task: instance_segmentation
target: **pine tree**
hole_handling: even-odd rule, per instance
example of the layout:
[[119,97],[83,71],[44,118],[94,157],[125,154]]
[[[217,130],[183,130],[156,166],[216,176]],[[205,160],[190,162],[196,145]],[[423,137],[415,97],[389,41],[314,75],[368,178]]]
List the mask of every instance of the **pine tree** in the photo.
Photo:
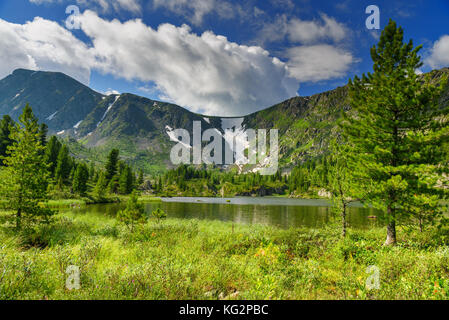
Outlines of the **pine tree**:
[[110,180],[107,186],[107,189],[109,193],[113,194],[117,194],[119,190],[119,178],[121,178],[117,175],[114,175]]
[[0,122],[0,167],[4,165],[3,160],[1,157],[5,157],[7,154],[7,150],[8,146],[12,145],[13,141],[10,137],[11,129],[11,128],[14,124],[14,122],[10,116],[5,114]]
[[107,162],[105,167],[106,171],[106,179],[109,183],[112,178],[117,174],[119,157],[119,150],[116,149],[112,149],[109,154],[107,158]]
[[98,199],[104,199],[104,198],[106,194],[107,182],[105,175],[106,174],[102,171],[101,171],[98,178],[96,185],[93,191],[94,196]]
[[33,219],[37,219],[42,218],[46,221],[53,212],[50,210],[39,205],[39,202],[47,200],[48,170],[43,155],[44,148],[41,142],[38,122],[29,105],[26,105],[21,116],[19,118],[19,123],[15,124],[11,129],[10,138],[14,141],[12,145],[8,147],[7,156],[4,160],[6,167],[2,172],[2,182],[0,186],[3,197],[8,200],[8,206],[16,211],[16,226],[20,229],[23,216]]
[[137,181],[137,185],[140,186],[144,183],[144,178],[143,171],[141,170],[139,170],[139,175]]
[[[65,184],[68,180],[70,176],[71,170],[72,169],[71,162],[69,155],[68,147],[65,145],[63,145],[60,150],[58,156],[57,161],[57,165],[55,171],[55,177],[58,184]],[[62,187],[62,185],[59,186]]]
[[94,181],[95,179],[96,172],[95,167],[93,162],[91,162],[89,168],[89,180]]
[[[354,148],[352,159],[357,166],[358,181],[364,181],[365,189],[371,186],[367,191],[366,201],[386,213],[388,220],[386,245],[396,244],[396,224],[398,220],[413,213],[413,200],[415,195],[429,199],[444,192],[443,188],[435,189],[442,170],[447,170],[447,166],[439,166],[444,156],[442,145],[448,139],[448,119],[441,116],[449,111],[447,106],[443,108],[439,106],[439,100],[445,80],[437,85],[433,84],[429,76],[424,79],[416,74],[416,70],[422,66],[421,58],[418,53],[422,46],[414,48],[412,41],[403,43],[403,30],[391,21],[382,33],[378,45],[371,48],[371,54],[374,64],[374,72],[349,81],[349,90],[350,104],[353,111],[346,115],[342,124],[346,138]],[[438,206],[434,206],[435,213],[439,211]]]
[[82,164],[77,165],[74,175],[73,180],[73,191],[78,194],[83,195],[86,193],[87,189],[87,184],[89,177],[89,172],[87,167],[84,163],[80,163]]
[[41,145],[45,147],[47,143],[47,139],[48,127],[45,123],[43,123],[40,125],[39,134],[39,138],[41,142]]
[[58,156],[61,149],[62,145],[59,141],[56,136],[52,136],[49,141],[46,147],[45,154],[45,160],[49,167],[49,170],[52,178],[54,178],[57,165]]
[[118,211],[117,218],[118,220],[123,223],[129,228],[133,233],[135,225],[141,225],[147,222],[147,217],[144,208],[143,204],[138,203],[138,196],[137,192],[133,192],[130,198],[127,203],[125,210]]
[[124,166],[126,167],[122,169],[118,183],[119,183],[119,193],[122,194],[129,194],[132,192],[133,186],[133,173],[130,167],[128,166]]

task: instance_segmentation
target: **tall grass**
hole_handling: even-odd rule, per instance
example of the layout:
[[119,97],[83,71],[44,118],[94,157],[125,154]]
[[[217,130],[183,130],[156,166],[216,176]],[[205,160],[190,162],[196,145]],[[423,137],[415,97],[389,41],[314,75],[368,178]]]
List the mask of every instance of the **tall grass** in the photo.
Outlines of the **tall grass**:
[[[116,223],[113,218],[84,214],[66,213],[58,215],[53,225],[44,225],[17,232],[5,218],[8,213],[0,213],[0,299],[447,299],[449,295],[449,249],[436,232],[431,230],[424,234],[399,232],[399,246],[383,248],[384,230],[351,231],[346,241],[341,239],[338,226],[330,225],[321,229],[296,229],[284,230],[263,226],[234,225],[226,222],[169,219],[158,225],[151,221],[134,233]],[[80,268],[80,290],[66,289],[66,268],[72,264]],[[365,268],[374,264],[380,269],[380,290],[368,290],[365,285],[368,275]]]

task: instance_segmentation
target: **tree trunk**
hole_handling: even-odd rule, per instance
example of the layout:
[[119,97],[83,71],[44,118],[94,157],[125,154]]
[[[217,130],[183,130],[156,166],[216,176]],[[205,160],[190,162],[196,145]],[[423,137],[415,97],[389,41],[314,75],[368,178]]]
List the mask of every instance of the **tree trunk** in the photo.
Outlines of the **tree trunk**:
[[394,209],[393,211],[391,207],[388,207],[387,209],[387,213],[390,220],[390,221],[387,226],[387,236],[386,240],[384,244],[385,246],[394,245],[396,244],[396,229]]

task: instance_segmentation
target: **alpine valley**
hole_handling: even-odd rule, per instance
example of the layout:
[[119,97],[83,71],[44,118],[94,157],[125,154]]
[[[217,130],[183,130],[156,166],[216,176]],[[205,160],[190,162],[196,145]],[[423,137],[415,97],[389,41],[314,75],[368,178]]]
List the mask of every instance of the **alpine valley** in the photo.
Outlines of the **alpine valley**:
[[[326,152],[329,140],[336,132],[336,122],[343,112],[349,112],[346,86],[308,97],[295,97],[261,111],[239,118],[224,118],[200,115],[173,104],[152,100],[129,93],[106,95],[97,92],[66,75],[58,72],[47,72],[18,69],[0,81],[0,115],[8,114],[16,121],[27,102],[31,105],[35,114],[40,120],[48,125],[49,133],[65,140],[76,158],[92,160],[100,164],[104,162],[107,154],[111,148],[119,148],[122,158],[132,166],[143,170],[148,174],[162,173],[173,166],[170,161],[170,149],[178,142],[171,130],[183,127],[191,132],[193,121],[200,121],[202,130],[216,128],[222,132],[231,123],[235,129],[279,129],[279,155],[280,167],[287,171],[297,164],[311,158],[317,157]],[[445,74],[449,74],[449,68],[431,71],[431,79],[438,80]],[[446,88],[442,103],[449,101],[449,88]]]

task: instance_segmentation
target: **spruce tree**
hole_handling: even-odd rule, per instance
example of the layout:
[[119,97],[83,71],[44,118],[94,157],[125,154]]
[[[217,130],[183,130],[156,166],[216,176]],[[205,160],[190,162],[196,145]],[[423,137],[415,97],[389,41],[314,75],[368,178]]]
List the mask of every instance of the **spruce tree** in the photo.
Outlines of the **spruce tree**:
[[125,166],[122,170],[118,183],[119,183],[119,193],[122,194],[129,194],[132,192],[133,188],[133,173],[130,167],[129,166]]
[[5,157],[7,154],[7,150],[8,146],[12,145],[13,141],[10,137],[11,129],[11,128],[14,124],[14,122],[10,116],[5,114],[0,122],[0,166],[4,166],[3,161],[1,157]]
[[117,149],[112,149],[109,154],[107,158],[107,162],[105,167],[106,171],[106,175],[105,177],[108,182],[109,183],[112,178],[117,174],[119,157],[119,150]]
[[139,175],[137,181],[137,185],[141,186],[144,182],[144,178],[143,171],[141,170],[139,170]]
[[[445,80],[436,84],[431,81],[430,76],[418,76],[416,70],[422,66],[421,58],[418,54],[422,46],[414,47],[412,41],[403,43],[403,31],[392,19],[382,32],[379,43],[371,49],[374,72],[349,81],[349,94],[352,111],[345,115],[342,124],[345,136],[354,148],[352,159],[360,182],[360,189],[367,192],[365,200],[375,207],[384,211],[388,220],[386,245],[396,244],[396,223],[401,219],[414,213],[414,198],[418,196],[428,200],[443,196],[444,188],[435,188],[442,172],[448,168],[440,165],[444,157],[443,143],[448,140],[448,119],[442,115],[448,114],[448,107],[441,107],[439,101]],[[440,209],[436,204],[432,209],[438,213]]]
[[80,163],[82,164],[77,165],[76,169],[74,173],[73,182],[73,191],[78,194],[83,195],[86,193],[87,189],[87,184],[89,177],[89,172],[87,167],[84,163]]
[[94,196],[98,199],[104,199],[105,195],[106,195],[107,181],[105,175],[104,171],[100,172],[96,185],[93,192]]
[[55,176],[56,180],[59,184],[62,183],[66,183],[70,175],[71,169],[71,162],[68,149],[66,145],[63,145],[59,152],[57,160],[57,164],[55,172]]
[[125,210],[118,211],[117,218],[118,220],[123,223],[129,228],[132,233],[136,225],[141,225],[145,224],[148,219],[144,209],[144,205],[138,202],[138,196],[137,192],[133,192],[127,203]]
[[41,142],[41,145],[45,147],[47,143],[48,126],[44,123],[43,122],[40,126],[39,133],[39,138]]
[[52,136],[49,141],[46,147],[45,156],[45,160],[49,167],[49,170],[52,178],[54,178],[57,165],[58,156],[61,149],[62,145],[59,141],[56,136]]
[[6,152],[7,156],[3,159],[6,167],[2,172],[2,181],[0,188],[3,197],[8,200],[8,207],[12,208],[16,213],[16,226],[20,229],[22,218],[25,216],[33,220],[42,218],[46,220],[53,212],[47,208],[43,208],[39,203],[47,200],[48,170],[43,154],[44,149],[40,136],[39,126],[37,120],[32,111],[30,106],[26,105],[21,116],[18,123],[11,127],[11,132],[10,137],[13,142]]

